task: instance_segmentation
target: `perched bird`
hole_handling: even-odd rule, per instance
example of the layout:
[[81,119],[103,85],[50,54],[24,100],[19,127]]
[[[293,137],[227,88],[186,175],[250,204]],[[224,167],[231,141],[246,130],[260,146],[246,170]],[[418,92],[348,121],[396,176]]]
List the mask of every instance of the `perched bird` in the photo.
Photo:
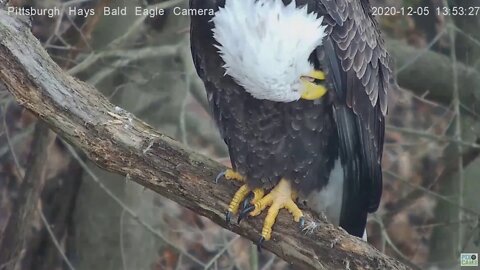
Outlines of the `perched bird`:
[[360,237],[364,236],[367,214],[377,210],[382,192],[382,172],[381,163],[387,107],[387,94],[395,85],[387,53],[376,22],[371,13],[369,0],[190,0],[190,9],[201,11],[191,17],[191,50],[197,72],[204,83],[215,121],[228,148],[233,168],[218,175],[227,179],[242,181],[243,185],[234,195],[226,215],[228,222],[235,213],[241,219],[248,215],[255,216],[268,207],[259,243],[271,238],[273,225],[280,209],[286,208],[297,222],[303,222],[303,214],[297,204],[302,202],[315,211],[323,211],[331,222],[342,227],[351,234]]

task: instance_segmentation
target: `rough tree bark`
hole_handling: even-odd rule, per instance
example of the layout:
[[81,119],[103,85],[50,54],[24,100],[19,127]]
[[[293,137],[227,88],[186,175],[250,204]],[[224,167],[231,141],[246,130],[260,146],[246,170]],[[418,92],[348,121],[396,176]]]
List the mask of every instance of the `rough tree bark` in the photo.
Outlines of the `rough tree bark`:
[[[30,110],[47,123],[55,132],[86,153],[91,160],[104,169],[124,175],[128,178],[184,206],[230,230],[252,240],[257,240],[261,229],[262,218],[249,219],[240,225],[234,224],[228,226],[223,219],[229,200],[233,194],[235,184],[224,181],[216,185],[213,180],[219,172],[225,169],[222,165],[189,150],[177,142],[159,133],[151,127],[112,104],[94,88],[68,75],[55,64],[38,42],[31,34],[26,24],[7,15],[5,11],[0,10],[0,81],[21,105]],[[322,269],[408,269],[408,267],[388,257],[361,240],[352,236],[321,219],[313,217],[311,213],[306,211],[307,222],[315,222],[318,226],[307,234],[299,231],[296,225],[286,213],[281,213],[275,226],[272,240],[265,243],[264,248],[271,251],[287,261],[298,267]]]

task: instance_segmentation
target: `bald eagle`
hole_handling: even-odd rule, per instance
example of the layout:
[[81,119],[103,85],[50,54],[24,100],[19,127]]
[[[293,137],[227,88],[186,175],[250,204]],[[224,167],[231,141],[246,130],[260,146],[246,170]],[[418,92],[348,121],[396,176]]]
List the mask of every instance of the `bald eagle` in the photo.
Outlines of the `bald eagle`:
[[244,184],[234,195],[226,215],[228,223],[233,215],[238,214],[240,219],[248,215],[256,216],[268,207],[260,242],[271,239],[273,225],[280,209],[286,208],[297,222],[303,222],[303,214],[297,204],[302,202],[315,211],[323,212],[331,222],[344,228],[348,233],[360,237],[364,236],[367,214],[377,210],[382,192],[382,170],[381,163],[387,107],[387,92],[395,85],[387,53],[376,22],[371,13],[369,0],[190,0],[190,8],[214,10],[213,15],[191,16],[191,50],[197,73],[204,82],[214,118],[229,151],[232,168],[219,175],[227,179],[240,181]]

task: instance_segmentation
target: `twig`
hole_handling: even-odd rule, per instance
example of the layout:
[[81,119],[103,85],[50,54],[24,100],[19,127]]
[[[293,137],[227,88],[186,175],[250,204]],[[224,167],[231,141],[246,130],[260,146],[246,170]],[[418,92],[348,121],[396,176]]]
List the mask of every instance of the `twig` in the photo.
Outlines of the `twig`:
[[[439,53],[431,51],[424,51],[409,46],[399,41],[387,40],[389,51],[394,57],[398,67],[403,66],[411,58],[420,54],[423,56],[416,60],[415,64],[407,66],[402,72],[398,74],[398,81],[400,86],[409,90],[421,96],[427,91],[429,100],[449,105],[452,101],[453,85],[451,58]],[[460,101],[468,107],[473,107],[479,103],[480,83],[480,74],[473,68],[457,62],[456,67],[457,69],[459,89],[463,89],[460,93]],[[435,79],[431,78],[434,73]]]
[[12,156],[14,162],[16,166],[15,167],[16,172],[18,176],[23,177],[20,164],[17,156],[14,150],[13,144],[10,135],[8,126],[6,120],[7,111],[9,106],[9,102],[5,107],[0,109],[5,112],[3,115],[3,124],[6,138],[7,142],[7,148],[9,149]]
[[186,76],[185,85],[186,87],[185,94],[182,98],[182,99],[179,116],[178,119],[178,125],[180,134],[181,142],[187,146],[189,145],[188,140],[187,133],[186,116],[187,104],[189,100],[190,94],[190,81],[188,76]]
[[410,59],[405,63],[403,65],[396,69],[395,73],[397,74],[401,72],[413,64],[419,59],[427,53],[440,39],[445,33],[446,32],[444,28],[443,30],[438,32],[436,36],[435,36],[424,49],[423,47],[421,52],[420,52],[414,57]]
[[414,269],[420,270],[420,268],[414,264],[410,263],[411,260],[397,247],[390,237],[386,228],[383,223],[382,219],[379,218],[374,215],[373,221],[374,219],[378,225],[379,223],[381,233],[383,238],[394,251],[396,253],[403,259],[403,261],[407,263]]
[[[111,42],[107,47],[109,49],[113,49],[123,47],[126,42],[134,35],[138,33],[138,29],[143,23],[146,17],[146,15],[141,15],[143,16],[138,16],[138,19],[134,21],[130,27],[126,30],[125,34]],[[160,2],[160,3],[148,6],[147,8],[152,9],[167,9],[178,5],[184,2],[186,0],[168,0],[170,1]]]
[[[32,218],[39,200],[45,179],[46,161],[48,148],[53,141],[54,136],[43,123],[38,122],[36,126],[30,154],[27,163],[27,169],[23,180],[20,186],[18,194],[13,206],[11,215],[8,222],[3,235],[0,241],[0,264],[10,261],[14,258],[17,258],[22,251],[25,242],[28,236],[28,230],[31,225]],[[8,270],[16,268],[17,264],[9,264],[4,268]]]
[[406,179],[405,179],[399,175],[391,171],[387,170],[383,172],[392,176],[403,183],[408,185],[413,188],[423,191],[423,192],[448,203],[459,208],[459,210],[462,210],[470,213],[480,217],[480,213],[473,209],[467,208],[458,204],[458,202],[455,202],[447,197],[430,190],[422,186],[417,185],[412,183]]
[[225,252],[232,244],[240,238],[238,235],[237,235],[225,245],[224,246],[208,263],[204,265],[204,269],[206,270],[210,268]]
[[391,131],[395,131],[407,134],[413,135],[430,139],[435,140],[441,142],[449,142],[454,143],[460,146],[464,146],[477,149],[480,149],[480,144],[469,142],[464,141],[458,138],[454,138],[446,136],[442,136],[434,134],[427,132],[416,130],[408,128],[392,126],[393,125],[387,125],[386,128]]
[[21,260],[24,254],[24,252],[22,252],[16,257],[11,259],[11,260],[4,263],[0,264],[0,270],[2,270],[6,269],[6,267],[12,264],[17,264],[19,260]]
[[101,61],[103,61],[109,58],[119,58],[127,62],[123,65],[111,65],[116,68],[125,66],[134,61],[156,57],[172,56],[176,54],[179,46],[173,45],[164,45],[166,46],[149,47],[136,49],[116,50],[101,51],[101,52],[89,54],[84,60],[68,70],[69,74],[74,75],[78,74],[88,69],[97,64]]
[[122,209],[122,211],[120,217],[120,230],[119,234],[120,240],[120,251],[122,262],[122,264],[123,270],[127,270],[128,269],[127,266],[125,253],[124,246],[124,225],[125,209]]
[[178,258],[175,270],[179,270],[184,269],[180,267],[182,267],[182,263],[183,257],[181,253]]
[[250,265],[252,270],[258,270],[259,256],[259,252],[257,246],[252,243],[250,246]]
[[456,25],[452,23],[446,26],[461,34],[472,42],[476,44],[478,46],[480,46],[480,40],[477,39],[472,36],[456,26]]
[[201,266],[205,265],[201,261],[191,255],[186,251],[179,247],[175,245],[159,231],[155,229],[144,221],[129,207],[117,196],[107,188],[90,168],[86,164],[78,155],[76,151],[68,143],[64,142],[65,146],[66,146],[70,153],[80,165],[96,184],[98,184],[101,189],[128,214],[138,223],[145,228],[154,235],[161,239],[164,242],[173,247],[190,259]]
[[[452,29],[449,30],[449,35],[451,46],[450,55],[452,62],[453,92],[453,101],[454,111],[456,116],[455,121],[455,138],[458,140],[462,140],[462,124],[460,106],[460,100],[458,80],[457,63],[456,48],[455,41],[456,43],[455,31]],[[458,156],[457,163],[458,161],[458,173],[459,177],[458,196],[459,194],[458,202],[461,208],[464,206],[464,179],[463,158],[462,151],[463,153],[462,145],[458,144],[456,148]],[[459,255],[462,250],[463,246],[462,242],[463,234],[463,228],[462,224],[459,224],[458,229],[457,247],[457,251]],[[458,215],[458,220],[460,221],[464,219],[464,212],[459,210]],[[450,20],[450,24],[454,25],[453,20]],[[444,0],[444,4],[447,4]]]
[[[19,164],[16,155],[11,149],[14,149],[14,146],[18,143],[23,141],[32,133],[34,129],[34,125],[31,125],[27,127],[22,129],[22,130],[15,134],[16,135],[12,138],[7,137],[7,131],[5,131],[5,133],[7,140],[7,145],[0,147],[0,158],[2,157],[10,151],[11,152],[13,157],[16,164]],[[5,120],[3,123],[5,130],[8,126],[5,126]]]
[[40,207],[37,207],[37,210],[44,226],[46,229],[51,239],[62,258],[63,260],[67,265],[70,270],[75,270],[75,269],[70,261],[66,255],[63,251],[62,248],[50,226]]
[[262,268],[261,270],[267,270],[271,269],[271,267],[276,257],[275,256],[271,256],[271,257],[265,264]]

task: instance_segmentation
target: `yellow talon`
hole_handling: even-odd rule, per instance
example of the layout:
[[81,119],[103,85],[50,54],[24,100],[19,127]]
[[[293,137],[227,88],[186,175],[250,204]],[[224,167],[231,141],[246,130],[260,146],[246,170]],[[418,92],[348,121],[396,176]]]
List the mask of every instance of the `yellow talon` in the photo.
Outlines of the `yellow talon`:
[[291,188],[290,182],[284,179],[282,179],[272,191],[268,194],[259,200],[255,204],[255,208],[250,214],[251,216],[255,216],[260,214],[267,206],[270,206],[266,217],[264,221],[262,232],[262,236],[265,240],[269,240],[271,237],[272,228],[275,222],[278,215],[280,209],[285,208],[293,215],[295,221],[299,222],[303,215],[302,211],[298,207],[294,201],[297,195]]
[[[249,189],[247,185],[242,185],[237,191],[231,201],[229,206],[228,211],[232,212],[232,214],[236,214],[241,204],[251,190]],[[263,189],[257,188],[259,189],[255,189],[251,192],[255,195],[251,201],[252,204],[256,204],[254,203],[262,198],[263,198],[264,194],[265,193]]]
[[270,240],[271,236],[272,228],[275,222],[278,215],[279,211],[282,207],[279,203],[274,202],[268,210],[268,212],[266,218],[265,218],[262,230],[262,237],[266,240]]
[[249,214],[252,216],[256,216],[260,214],[266,207],[271,205],[273,201],[273,197],[272,196],[270,192],[256,203],[255,204],[255,209]]
[[229,211],[234,214],[236,214],[238,211],[239,207],[241,203],[245,198],[250,191],[247,185],[242,185],[237,191],[234,196],[230,203],[228,210]]
[[244,181],[244,177],[240,174],[239,173],[234,171],[231,169],[227,169],[225,172],[224,176],[227,180],[231,180]]
[[262,189],[258,188],[259,189],[255,189],[252,191],[254,195],[254,197],[251,201],[252,204],[254,204],[258,201],[264,197],[265,193],[266,192]]
[[296,204],[292,201],[288,201],[285,205],[285,208],[293,215],[294,219],[295,222],[299,222],[302,217],[303,217],[303,213],[302,212]]
[[[304,215],[294,201],[297,197],[296,192],[292,190],[290,182],[282,178],[279,183],[266,195],[263,189],[259,188],[251,190],[246,184],[242,185],[236,192],[229,205],[226,218],[228,224],[232,214],[237,214],[242,203],[251,191],[253,193],[253,197],[250,202],[254,207],[253,211],[249,213],[252,216],[256,216],[269,206],[268,212],[263,224],[262,233],[263,239],[268,240],[271,238],[272,229],[281,208],[285,208],[292,214],[294,221],[299,222]],[[245,178],[238,173],[230,169],[229,169],[222,173],[226,179],[244,182]],[[248,210],[239,214],[239,223],[243,215],[248,215]]]

